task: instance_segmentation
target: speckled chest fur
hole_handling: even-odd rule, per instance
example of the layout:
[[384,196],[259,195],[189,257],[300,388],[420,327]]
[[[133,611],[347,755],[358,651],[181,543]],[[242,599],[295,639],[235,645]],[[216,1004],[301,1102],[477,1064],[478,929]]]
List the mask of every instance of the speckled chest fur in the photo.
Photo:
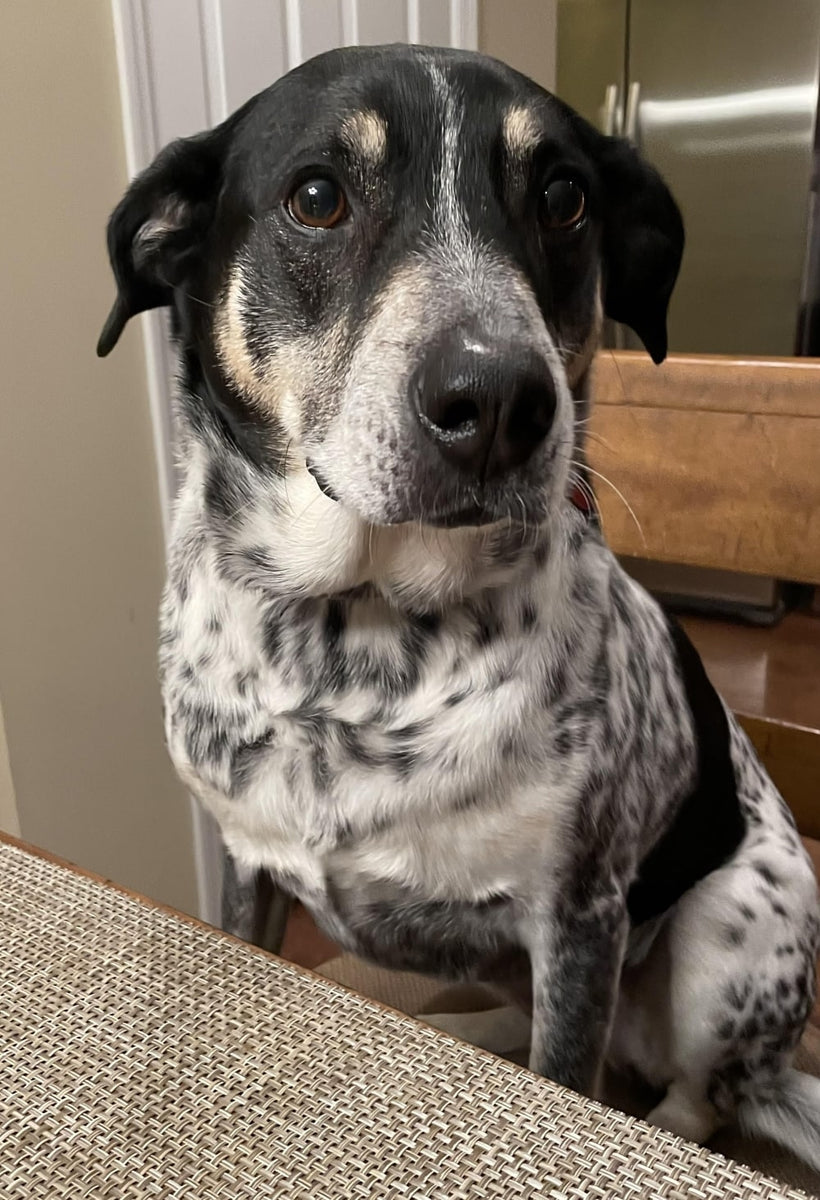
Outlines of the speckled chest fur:
[[[559,546],[549,547],[543,537],[517,557],[507,582],[438,611],[402,612],[371,581],[332,598],[276,597],[238,583],[224,570],[224,544],[205,519],[193,540],[180,531],[182,545],[195,545],[172,569],[163,618],[162,653],[169,745],[178,770],[216,815],[231,851],[246,864],[269,868],[348,944],[359,945],[344,916],[346,897],[361,905],[404,893],[406,901],[493,903],[544,894],[567,871],[580,811],[593,828],[602,791],[616,791],[628,817],[608,844],[618,872],[628,878],[696,773],[691,722],[682,685],[673,672],[665,620],[653,602],[625,576],[586,519],[568,508]],[[180,509],[207,513],[206,505],[193,501]]]

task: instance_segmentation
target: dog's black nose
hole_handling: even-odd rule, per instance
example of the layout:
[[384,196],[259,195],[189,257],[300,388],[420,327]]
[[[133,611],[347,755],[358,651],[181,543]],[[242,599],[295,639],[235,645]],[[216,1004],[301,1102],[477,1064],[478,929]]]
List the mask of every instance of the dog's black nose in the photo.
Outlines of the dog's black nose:
[[553,424],[556,408],[556,392],[546,364],[526,348],[511,347],[498,354],[465,339],[456,347],[437,347],[419,367],[411,384],[420,424],[446,461],[481,480],[501,475],[524,463],[544,440]]

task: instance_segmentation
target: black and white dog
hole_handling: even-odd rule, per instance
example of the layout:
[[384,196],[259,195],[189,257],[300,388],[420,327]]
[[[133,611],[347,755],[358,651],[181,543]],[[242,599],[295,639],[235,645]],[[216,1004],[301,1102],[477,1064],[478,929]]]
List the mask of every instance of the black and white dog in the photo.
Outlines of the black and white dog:
[[171,144],[131,187],[109,222],[109,250],[120,293],[98,346],[106,355],[135,312],[171,305],[182,362],[179,408],[181,481],[162,619],[161,662],[169,749],[182,778],[217,818],[230,853],[244,871],[262,869],[307,906],[336,941],[385,965],[501,983],[533,1008],[532,1069],[583,1092],[594,1094],[604,1059],[633,1068],[665,1093],[649,1120],[699,1141],[727,1121],[779,1139],[820,1167],[820,1083],[789,1068],[813,998],[818,922],[816,882],[785,806],[683,634],[620,568],[580,495],[587,490],[584,444],[589,370],[604,313],[633,327],[656,362],[666,355],[665,315],[684,244],[681,217],[662,180],[626,142],[602,136],[559,101],[507,67],[474,54],[394,47],[333,51],[291,72],[213,131]]

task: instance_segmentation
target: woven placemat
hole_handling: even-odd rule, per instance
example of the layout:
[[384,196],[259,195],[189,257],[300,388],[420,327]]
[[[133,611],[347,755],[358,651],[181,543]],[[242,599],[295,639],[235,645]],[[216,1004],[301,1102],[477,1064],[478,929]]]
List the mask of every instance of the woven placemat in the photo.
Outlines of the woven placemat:
[[297,1197],[314,1200],[458,1200],[469,1198],[576,1200],[800,1197],[801,1193],[566,1091],[356,995],[19,848],[0,843],[0,1197],[4,1200],[145,1200],[254,1200]]

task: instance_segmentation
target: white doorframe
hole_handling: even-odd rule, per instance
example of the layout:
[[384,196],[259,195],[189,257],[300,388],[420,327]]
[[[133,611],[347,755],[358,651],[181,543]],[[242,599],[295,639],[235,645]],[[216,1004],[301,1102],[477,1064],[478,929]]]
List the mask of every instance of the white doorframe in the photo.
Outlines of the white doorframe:
[[[113,15],[127,166],[130,177],[147,167],[165,143],[221,122],[246,96],[231,96],[231,81],[257,80],[256,91],[302,61],[305,47],[359,44],[376,16],[383,26],[382,0],[111,0]],[[167,544],[175,485],[171,399],[175,365],[164,314],[153,312],[142,314],[147,380],[163,532]],[[478,0],[396,0],[390,10],[396,14],[396,28],[390,30],[392,41],[422,42],[449,33],[449,46],[466,49],[478,49]],[[213,823],[193,799],[191,803],[199,914],[202,919],[218,925],[221,876],[219,836]],[[264,55],[260,55],[253,29],[263,30],[267,41]],[[229,80],[228,51],[232,70]]]

